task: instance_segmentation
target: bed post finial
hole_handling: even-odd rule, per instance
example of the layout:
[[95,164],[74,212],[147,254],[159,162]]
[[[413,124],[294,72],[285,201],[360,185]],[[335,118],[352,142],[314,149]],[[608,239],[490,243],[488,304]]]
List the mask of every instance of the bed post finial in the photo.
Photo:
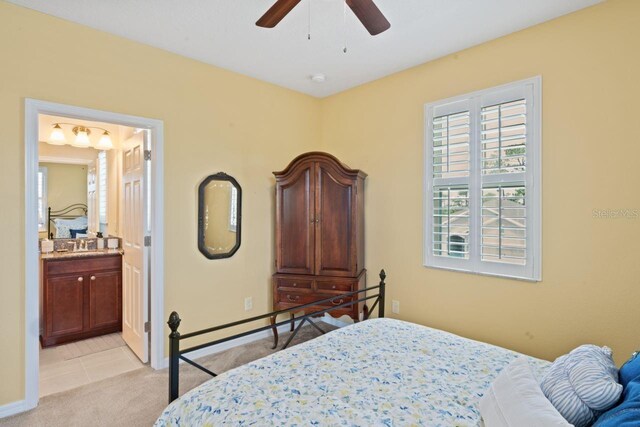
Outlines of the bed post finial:
[[379,313],[378,311],[378,315],[379,319],[384,317],[385,307],[385,297],[386,285],[385,281],[386,277],[386,272],[382,268],[379,275],[380,279],[379,290],[380,299],[378,307]]
[[170,337],[179,337],[179,332],[177,331],[179,326],[181,322],[181,320],[177,312],[173,311],[170,315],[169,319],[167,323],[171,330],[172,331]]
[[173,311],[170,315],[169,319],[167,323],[172,331],[169,337],[169,403],[178,398],[179,394],[179,369],[180,347],[180,334],[178,330],[181,320],[177,312]]

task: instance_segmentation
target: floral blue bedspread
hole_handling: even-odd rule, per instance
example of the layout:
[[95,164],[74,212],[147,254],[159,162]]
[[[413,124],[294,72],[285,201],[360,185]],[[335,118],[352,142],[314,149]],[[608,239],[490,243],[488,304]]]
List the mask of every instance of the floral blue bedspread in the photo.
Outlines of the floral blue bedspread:
[[482,423],[478,408],[479,399],[500,371],[516,357],[525,357],[539,376],[550,363],[497,347],[419,325],[391,319],[372,319],[331,332],[318,338],[229,371],[188,392],[168,406],[157,421],[156,426],[396,426],[476,426]]

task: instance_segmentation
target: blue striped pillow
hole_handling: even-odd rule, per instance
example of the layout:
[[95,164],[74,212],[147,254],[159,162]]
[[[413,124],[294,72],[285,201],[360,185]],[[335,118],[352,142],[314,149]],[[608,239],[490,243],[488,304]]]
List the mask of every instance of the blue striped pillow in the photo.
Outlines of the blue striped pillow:
[[619,399],[622,392],[622,387],[618,382],[618,371],[613,361],[611,350],[607,347],[600,347],[593,345],[584,345],[575,349],[568,354],[560,357],[555,361],[541,383],[541,387],[545,395],[568,422],[578,427],[585,427],[591,425],[601,413],[615,405]]

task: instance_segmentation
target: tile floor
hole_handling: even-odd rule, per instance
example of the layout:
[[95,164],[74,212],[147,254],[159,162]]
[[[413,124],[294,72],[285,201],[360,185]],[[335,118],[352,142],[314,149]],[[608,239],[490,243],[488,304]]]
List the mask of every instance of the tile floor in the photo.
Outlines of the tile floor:
[[40,397],[67,390],[137,369],[145,366],[128,347],[124,346],[85,355],[67,360],[54,348],[40,349],[40,375],[39,379]]

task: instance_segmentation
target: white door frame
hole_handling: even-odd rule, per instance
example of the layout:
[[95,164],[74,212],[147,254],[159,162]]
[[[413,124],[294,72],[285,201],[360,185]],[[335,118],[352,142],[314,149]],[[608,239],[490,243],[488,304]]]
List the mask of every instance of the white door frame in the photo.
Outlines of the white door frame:
[[38,249],[37,200],[37,182],[39,131],[38,114],[46,114],[92,121],[98,121],[151,130],[153,159],[151,165],[152,205],[151,231],[153,238],[153,243],[150,249],[150,270],[151,280],[150,299],[151,343],[150,358],[151,368],[162,369],[164,362],[164,271],[163,265],[164,255],[164,162],[163,153],[164,144],[163,121],[121,114],[43,101],[26,98],[25,103],[25,400],[24,411],[37,407],[39,394],[39,294],[40,266]]

